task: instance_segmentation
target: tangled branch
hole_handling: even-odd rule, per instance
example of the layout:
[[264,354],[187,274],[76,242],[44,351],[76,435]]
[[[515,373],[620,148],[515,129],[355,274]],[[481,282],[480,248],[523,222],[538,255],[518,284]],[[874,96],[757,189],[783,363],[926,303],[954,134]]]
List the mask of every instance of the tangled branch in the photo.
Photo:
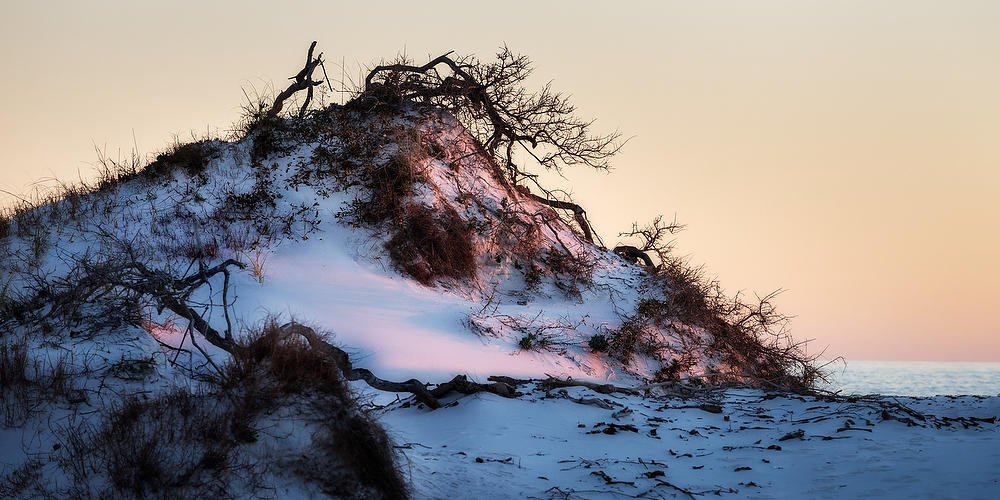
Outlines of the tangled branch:
[[309,47],[305,65],[297,74],[289,79],[294,81],[289,86],[276,97],[274,103],[265,115],[269,118],[273,118],[277,116],[283,108],[285,100],[301,90],[306,90],[307,94],[305,99],[300,108],[298,115],[300,118],[304,116],[313,96],[313,88],[323,83],[325,80],[313,80],[312,75],[316,68],[323,64],[322,56],[322,52],[314,58],[313,53],[316,46],[317,42],[313,41]]
[[515,145],[519,145],[543,168],[559,170],[566,165],[582,164],[604,170],[610,168],[609,159],[623,147],[619,133],[592,135],[591,122],[574,117],[576,109],[563,94],[553,91],[548,83],[538,92],[528,92],[522,85],[532,72],[530,61],[526,56],[513,54],[505,45],[498,54],[496,61],[487,63],[470,56],[452,56],[452,51],[442,55],[421,66],[415,66],[405,60],[373,68],[365,80],[365,93],[388,92],[404,100],[429,103],[452,112],[474,133],[491,155],[504,162],[512,183],[531,175],[517,167],[513,161]]
[[656,217],[651,223],[640,228],[638,223],[633,223],[631,231],[619,233],[620,237],[639,237],[642,241],[641,246],[621,245],[614,247],[614,252],[628,261],[636,263],[640,262],[649,268],[654,268],[655,264],[649,255],[650,251],[655,254],[660,264],[666,264],[669,259],[669,254],[673,247],[672,242],[665,239],[668,235],[672,235],[682,230],[685,226],[675,220],[669,223],[664,223],[662,215]]

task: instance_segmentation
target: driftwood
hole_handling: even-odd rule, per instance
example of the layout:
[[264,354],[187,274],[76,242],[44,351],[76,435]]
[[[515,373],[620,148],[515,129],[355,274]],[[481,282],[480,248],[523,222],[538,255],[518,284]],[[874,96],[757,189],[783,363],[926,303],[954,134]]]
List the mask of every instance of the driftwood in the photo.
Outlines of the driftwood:
[[541,389],[548,391],[555,388],[572,387],[584,387],[599,393],[604,394],[622,393],[632,395],[641,395],[642,391],[634,388],[622,387],[609,384],[599,384],[591,382],[576,380],[571,378],[563,379],[550,377],[546,379],[539,381],[537,386]]
[[468,380],[466,376],[460,374],[447,382],[438,385],[433,389],[428,389],[426,384],[414,379],[403,382],[394,382],[381,379],[365,368],[354,368],[347,353],[341,349],[327,342],[311,328],[292,322],[280,327],[286,336],[297,335],[304,337],[313,349],[326,354],[339,366],[346,379],[351,381],[362,380],[375,389],[391,392],[407,392],[413,394],[418,401],[433,409],[442,407],[438,399],[454,391],[464,394],[487,392],[511,399],[519,394],[510,384],[498,381],[488,384],[481,384]]

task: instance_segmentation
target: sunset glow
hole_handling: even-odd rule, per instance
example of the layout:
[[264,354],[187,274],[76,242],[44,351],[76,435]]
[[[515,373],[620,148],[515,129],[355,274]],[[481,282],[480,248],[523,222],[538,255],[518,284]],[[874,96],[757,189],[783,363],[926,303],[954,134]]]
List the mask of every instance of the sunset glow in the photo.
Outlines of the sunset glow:
[[178,137],[222,135],[239,119],[244,93],[279,87],[301,64],[303,48],[314,38],[325,53],[331,78],[358,80],[359,68],[403,52],[419,60],[451,50],[490,58],[502,43],[533,58],[535,81],[572,95],[582,117],[596,117],[595,127],[631,137],[610,174],[577,168],[544,179],[572,193],[609,246],[635,221],[646,222],[661,213],[688,226],[676,239],[676,252],[702,264],[731,292],[786,290],[776,301],[781,310],[795,316],[791,330],[797,339],[815,339],[809,350],[850,359],[1000,361],[1000,92],[1000,4],[994,2],[856,1],[670,2],[504,2],[503,7],[443,2],[395,5],[390,19],[381,15],[384,4],[313,2],[279,8],[302,13],[274,17],[275,3],[249,0],[240,4],[237,20],[230,5],[198,2],[68,2],[54,9],[47,3],[11,2],[0,17],[0,189],[20,195],[39,187],[93,178],[94,145],[110,155],[154,154]]

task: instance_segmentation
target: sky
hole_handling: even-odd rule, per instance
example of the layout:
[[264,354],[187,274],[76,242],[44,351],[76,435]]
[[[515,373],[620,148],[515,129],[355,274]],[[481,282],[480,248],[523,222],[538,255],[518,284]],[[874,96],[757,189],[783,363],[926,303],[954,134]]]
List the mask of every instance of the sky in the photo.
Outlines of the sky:
[[118,2],[32,2],[9,0],[0,9],[0,189],[17,195],[55,183],[94,178],[95,146],[113,157],[135,149],[153,155],[175,140],[225,133],[239,117],[244,94],[280,86],[300,68],[309,42],[317,39],[336,81],[342,72],[357,81],[361,68],[403,53],[417,60],[452,50],[489,59],[502,44],[531,57],[536,67],[530,86],[548,83],[567,94],[598,131],[618,131],[631,138],[608,173],[567,168],[563,177],[545,177],[551,187],[570,191],[609,245],[635,221],[647,222],[660,213],[688,226],[676,236],[676,252],[719,279],[728,292],[761,293],[785,289],[775,303],[792,316],[792,335],[810,342],[809,352],[854,360],[1000,361],[1000,65],[1000,2],[932,2],[919,0],[700,2],[329,2]]

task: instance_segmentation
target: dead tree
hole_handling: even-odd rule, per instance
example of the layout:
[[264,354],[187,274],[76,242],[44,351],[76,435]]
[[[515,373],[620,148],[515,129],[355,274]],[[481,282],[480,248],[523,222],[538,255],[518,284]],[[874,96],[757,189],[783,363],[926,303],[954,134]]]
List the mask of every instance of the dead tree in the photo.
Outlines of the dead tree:
[[[525,179],[534,181],[537,176],[518,166],[514,160],[517,145],[543,168],[559,171],[565,166],[581,164],[604,171],[610,168],[609,159],[621,149],[620,134],[596,135],[591,134],[591,122],[574,117],[575,108],[564,95],[553,91],[548,84],[535,93],[522,88],[532,70],[529,58],[513,53],[504,46],[494,62],[482,62],[472,57],[452,56],[451,52],[437,57],[419,67],[404,60],[374,67],[367,76],[361,98],[389,94],[400,100],[427,103],[446,110],[455,115],[480,142],[488,154],[505,166],[508,179],[515,186]],[[526,192],[529,197],[550,207],[571,211],[588,241],[594,242],[593,231],[581,206],[574,203],[539,196]]]
[[[246,347],[234,339],[228,311],[228,299],[231,267],[244,268],[244,264],[232,259],[209,267],[200,261],[192,262],[191,268],[197,266],[197,270],[183,277],[177,277],[168,269],[157,269],[136,259],[127,242],[120,242],[122,250],[117,258],[96,262],[81,260],[70,274],[55,281],[47,301],[53,305],[45,315],[50,317],[71,316],[84,305],[108,300],[113,295],[117,303],[147,304],[156,306],[160,312],[165,309],[188,321],[192,344],[205,356],[208,363],[213,363],[195,340],[195,332],[211,344],[233,355],[239,355]],[[428,385],[415,379],[399,382],[388,381],[363,368],[355,368],[345,351],[327,342],[311,328],[295,323],[288,323],[280,328],[284,336],[302,336],[312,349],[328,359],[331,364],[339,369],[347,380],[362,380],[377,390],[410,393],[433,410],[442,406],[437,400],[453,391],[465,394],[488,392],[510,398],[519,395],[511,385],[500,382],[481,384],[469,380],[462,374],[429,390]],[[226,330],[219,332],[191,303],[191,295],[219,275],[223,276],[221,291]]]
[[312,75],[316,68],[323,65],[322,52],[314,58],[313,53],[317,42],[313,41],[309,47],[305,65],[295,76],[288,78],[294,81],[283,91],[276,97],[274,103],[265,115],[269,118],[273,118],[277,116],[283,108],[285,100],[297,92],[303,90],[307,91],[306,97],[299,111],[298,116],[303,117],[313,97],[313,88],[323,83],[325,80],[313,80]]
[[[234,338],[227,308],[230,267],[245,268],[243,264],[231,258],[210,268],[198,261],[197,271],[179,279],[167,270],[151,268],[138,260],[126,248],[122,257],[99,262],[81,260],[75,270],[66,277],[56,280],[55,287],[59,292],[52,297],[53,306],[50,314],[67,314],[85,304],[105,300],[110,294],[123,293],[125,300],[137,303],[146,298],[151,299],[161,313],[164,308],[187,320],[192,328],[199,333],[210,343],[230,353],[235,352],[239,347]],[[220,332],[211,326],[189,303],[190,296],[219,274],[223,275],[223,305],[227,326],[225,331]]]
[[377,86],[390,91],[405,100],[426,102],[451,111],[476,135],[491,154],[499,155],[505,161],[513,182],[527,174],[513,163],[513,146],[520,145],[544,168],[557,170],[566,165],[582,164],[605,171],[610,168],[609,159],[623,147],[618,133],[600,136],[593,135],[590,130],[592,122],[574,117],[575,108],[564,95],[553,91],[548,84],[536,92],[529,92],[521,86],[532,72],[530,61],[526,56],[513,54],[507,47],[502,47],[495,62],[482,62],[472,57],[451,56],[451,52],[442,55],[421,66],[415,66],[404,60],[392,64],[375,66],[365,78],[365,91],[371,91]]

